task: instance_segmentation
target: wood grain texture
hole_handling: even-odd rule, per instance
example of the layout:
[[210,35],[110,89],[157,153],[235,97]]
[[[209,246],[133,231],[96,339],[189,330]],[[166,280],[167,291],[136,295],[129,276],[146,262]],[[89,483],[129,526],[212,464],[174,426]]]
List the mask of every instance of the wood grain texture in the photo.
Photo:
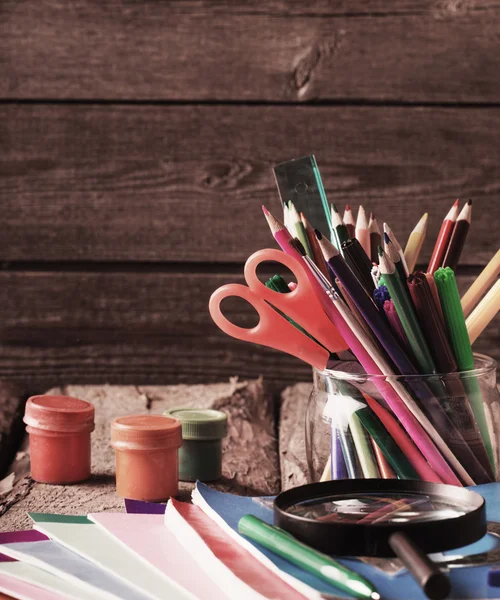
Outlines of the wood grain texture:
[[334,3],[324,0],[314,1],[305,6],[290,1],[244,2],[143,2],[76,0],[69,6],[62,0],[5,1],[0,6],[0,66],[5,76],[0,78],[0,95],[5,98],[223,100],[304,101],[314,99],[359,99],[454,102],[498,102],[500,98],[498,36],[499,2],[492,1],[428,0],[412,3],[407,0],[392,3],[379,0]]
[[[25,457],[21,458],[25,470],[14,462],[13,469],[17,476],[16,486],[11,495],[0,500],[0,529],[8,531],[32,527],[27,511],[50,512],[60,514],[86,514],[95,512],[123,510],[123,500],[115,494],[115,454],[109,443],[110,422],[116,417],[125,414],[144,413],[161,414],[166,408],[189,406],[222,410],[228,415],[228,435],[224,442],[222,478],[212,485],[223,491],[252,495],[269,495],[277,493],[280,487],[274,400],[264,382],[259,381],[233,382],[215,385],[146,387],[128,386],[88,386],[68,385],[50,392],[69,395],[92,402],[96,409],[96,428],[92,437],[92,478],[78,485],[58,486],[35,483],[29,478]],[[180,495],[185,500],[189,500],[194,484],[180,483]]]
[[[69,380],[85,383],[185,383],[221,381],[236,375],[244,378],[261,375],[280,387],[296,381],[307,381],[311,375],[310,368],[296,359],[277,352],[233,339],[219,331],[211,320],[207,307],[210,294],[223,283],[243,281],[242,277],[234,274],[194,274],[170,273],[0,272],[0,304],[2,308],[2,321],[0,325],[0,379],[16,380],[30,392],[42,392],[48,385],[63,384]],[[499,316],[475,344],[474,349],[500,358],[498,343],[500,328]],[[255,322],[253,311],[244,303],[224,308],[226,315],[242,326],[253,326]],[[460,288],[464,291],[472,281],[472,276],[459,277]]]
[[315,152],[330,200],[342,207],[347,202],[374,211],[380,223],[386,219],[403,244],[424,210],[430,212],[428,237],[421,256],[428,261],[441,221],[456,197],[474,199],[473,221],[462,263],[486,264],[498,247],[497,229],[491,226],[491,217],[499,218],[500,109],[445,109],[333,107],[154,106],[0,105],[0,205],[2,209],[2,234],[0,238],[0,261],[180,261],[243,262],[253,251],[274,244],[260,209],[262,202],[279,213],[279,200],[271,168],[278,162]]

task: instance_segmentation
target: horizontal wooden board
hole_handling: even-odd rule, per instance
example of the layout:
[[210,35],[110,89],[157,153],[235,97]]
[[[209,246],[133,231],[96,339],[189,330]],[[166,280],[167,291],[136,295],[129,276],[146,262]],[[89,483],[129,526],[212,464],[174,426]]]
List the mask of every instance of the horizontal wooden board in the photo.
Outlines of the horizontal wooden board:
[[423,262],[428,259],[442,219],[457,196],[474,199],[473,224],[462,261],[466,264],[485,264],[498,248],[497,224],[499,216],[500,109],[471,109],[360,107],[164,106],[0,105],[0,202],[1,210],[0,261],[179,261],[242,262],[255,250],[274,244],[260,209],[263,202],[279,214],[279,201],[272,170],[274,164],[315,152],[330,200],[342,208],[346,202],[374,211],[380,223],[386,219],[403,244],[424,210],[430,212],[428,240],[421,254]]
[[[242,277],[231,274],[129,273],[104,273],[0,272],[0,304],[2,308],[0,358],[0,379],[16,380],[30,391],[41,390],[48,385],[72,383],[128,383],[132,384],[222,381],[232,376],[255,377],[262,375],[279,386],[292,382],[310,380],[311,369],[294,358],[233,339],[220,332],[212,322],[207,309],[209,297],[216,288],[225,283],[242,281]],[[500,322],[498,317],[474,347],[478,350],[500,358],[498,345]],[[239,304],[228,308],[227,315],[243,327],[255,324],[254,315],[247,305]],[[459,278],[461,290],[465,290],[472,280],[472,276],[463,276]]]
[[305,6],[293,1],[237,2],[143,2],[76,0],[69,5],[62,0],[2,1],[0,8],[0,97],[11,98],[194,100],[295,101],[341,99],[450,102],[498,102],[500,98],[498,38],[499,1],[463,2],[455,0],[414,2],[378,0],[343,2],[312,1]]

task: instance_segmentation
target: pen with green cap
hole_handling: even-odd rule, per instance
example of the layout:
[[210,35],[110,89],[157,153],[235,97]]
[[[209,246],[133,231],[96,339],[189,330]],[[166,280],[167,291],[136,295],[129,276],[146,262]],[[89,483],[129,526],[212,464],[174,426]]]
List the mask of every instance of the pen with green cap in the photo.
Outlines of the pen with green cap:
[[341,590],[360,599],[377,600],[381,598],[372,583],[362,576],[344,566],[327,555],[317,551],[299,541],[290,534],[282,529],[269,524],[252,515],[245,515],[238,521],[238,530],[240,534],[245,536],[292,563],[306,570]]

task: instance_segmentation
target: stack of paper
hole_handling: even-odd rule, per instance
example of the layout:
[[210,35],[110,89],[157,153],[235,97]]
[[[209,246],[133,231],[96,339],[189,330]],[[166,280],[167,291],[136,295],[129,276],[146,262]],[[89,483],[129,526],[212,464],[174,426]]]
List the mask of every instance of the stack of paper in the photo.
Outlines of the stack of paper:
[[[273,523],[272,498],[247,498],[219,492],[199,483],[193,493],[193,505],[172,500],[166,505],[132,501],[126,501],[127,513],[102,513],[83,516],[72,516],[32,513],[33,530],[0,534],[0,593],[24,600],[230,600],[298,600],[345,596],[332,586],[238,534],[237,523],[244,514],[252,514],[269,523]],[[353,559],[341,561],[372,580],[385,599],[422,600],[426,597],[406,571],[396,577],[389,577],[381,570]],[[452,570],[453,598],[492,598],[492,588],[487,588],[487,574],[490,564],[479,567]],[[486,497],[489,521],[500,521],[500,483],[475,488]],[[486,538],[460,553],[487,552],[496,542]]]

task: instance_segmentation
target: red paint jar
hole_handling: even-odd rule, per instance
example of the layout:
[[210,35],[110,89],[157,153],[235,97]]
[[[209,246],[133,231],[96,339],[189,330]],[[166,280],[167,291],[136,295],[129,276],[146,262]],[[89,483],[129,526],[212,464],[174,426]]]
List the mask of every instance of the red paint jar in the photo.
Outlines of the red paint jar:
[[91,471],[91,433],[94,429],[94,406],[89,402],[66,396],[41,395],[29,398],[26,405],[24,420],[30,441],[31,475],[35,481],[52,484],[66,484],[79,482],[89,478]]
[[182,427],[179,420],[159,415],[130,415],[116,418],[111,425],[111,444],[116,451],[116,483],[118,496],[138,500],[159,501],[178,495],[178,450],[182,443]]

